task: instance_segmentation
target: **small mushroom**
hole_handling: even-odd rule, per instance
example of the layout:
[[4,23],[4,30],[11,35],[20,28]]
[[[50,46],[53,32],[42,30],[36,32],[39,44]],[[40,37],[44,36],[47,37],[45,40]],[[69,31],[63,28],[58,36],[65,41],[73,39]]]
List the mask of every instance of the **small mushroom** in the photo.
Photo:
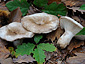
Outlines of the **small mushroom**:
[[17,22],[12,22],[14,23],[10,23],[9,25],[4,26],[0,28],[0,36],[3,40],[4,39],[8,41],[12,41],[23,38],[32,38],[34,35],[32,32],[28,31],[23,28],[21,23]]
[[22,24],[24,28],[34,33],[48,33],[52,31],[57,29],[59,25],[59,20],[56,16],[45,13],[38,13],[30,15],[29,15],[22,18],[21,21]]
[[65,30],[64,34],[60,37],[57,43],[58,44],[59,44],[61,48],[65,48],[70,42],[73,37],[81,30],[83,29],[83,26],[71,18],[66,16],[62,16],[60,20],[60,24],[61,28],[64,28]]

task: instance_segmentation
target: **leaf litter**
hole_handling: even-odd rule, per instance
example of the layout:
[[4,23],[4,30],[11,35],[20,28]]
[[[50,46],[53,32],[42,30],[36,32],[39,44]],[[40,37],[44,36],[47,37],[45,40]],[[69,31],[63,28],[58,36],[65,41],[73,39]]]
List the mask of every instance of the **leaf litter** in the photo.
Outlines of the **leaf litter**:
[[[76,53],[78,48],[78,51],[80,47],[81,49],[83,45],[84,48],[85,44],[84,46],[85,41],[81,41],[74,38],[73,38],[70,44],[67,48],[63,50],[59,48],[54,52],[50,53],[51,52],[46,53],[47,58],[46,56],[47,61],[46,59],[45,63],[48,64],[55,64],[64,63],[69,62],[67,63],[73,64],[70,62],[75,62],[75,64],[81,63],[84,64],[85,59],[84,56],[85,58],[84,51],[81,53],[80,52]],[[79,7],[75,7],[78,6],[82,5],[81,4],[81,3],[78,5],[77,3],[79,2],[75,2],[69,1],[71,3],[69,4],[65,1],[67,0],[64,0],[64,3],[67,5],[65,6],[70,6],[73,8],[67,7],[68,10],[72,12],[72,13],[73,14],[69,13],[73,19],[74,19],[84,26],[85,28],[85,19],[84,19],[85,17],[83,18],[82,17],[81,14],[82,16],[85,12],[84,10],[80,10]],[[64,30],[61,30],[61,28],[58,28],[57,30],[47,35],[46,36],[49,43],[50,41],[48,40],[51,40],[52,44],[53,42],[56,47],[57,47],[56,43],[58,38],[63,34]],[[17,9],[11,12],[11,16],[9,17],[12,17],[11,23],[12,21],[16,22],[20,22],[21,17],[21,13],[18,7]],[[23,61],[27,63],[29,63],[31,61],[33,62],[35,60],[31,57],[23,56],[19,57],[18,57],[15,62],[22,63]],[[36,9],[42,10],[40,9],[35,6],[34,7],[30,6],[33,8],[30,8],[30,12],[32,12],[27,14],[32,14],[36,13],[36,12],[35,8]],[[53,2],[54,2],[58,3],[63,2],[62,0],[50,0],[52,1],[48,3],[51,4]],[[9,55],[9,51],[8,54],[6,57],[3,56],[5,55],[1,54],[1,56],[2,56],[4,57],[0,57],[0,58],[6,58],[9,59],[7,58]],[[4,8],[0,6],[0,9],[5,10],[7,10],[5,6],[4,7]],[[28,62],[29,58],[31,58],[33,59],[29,61]],[[74,14],[77,13],[80,12],[79,15]],[[3,48],[7,50],[5,46],[3,46],[5,47]],[[62,61],[66,59],[66,62]],[[69,57],[72,55],[74,57]],[[27,58],[23,60],[22,61],[23,58]],[[3,53],[8,53],[6,52],[5,52]],[[68,56],[69,58],[70,59],[67,58]],[[68,13],[67,15],[69,16]],[[9,61],[10,62],[13,60]],[[80,2],[80,0],[78,1]],[[82,20],[80,19],[82,19],[84,20]],[[29,10],[28,11],[29,13]],[[72,10],[74,11],[71,11]],[[80,58],[82,59],[79,59]]]
[[21,12],[20,8],[18,6],[18,8],[12,11],[9,16],[10,20],[10,22],[21,22],[22,13]]
[[20,63],[25,62],[27,63],[35,61],[35,59],[33,59],[29,54],[28,56],[26,55],[20,56],[22,55],[18,56],[18,58],[13,58],[13,62],[16,63],[16,62]]

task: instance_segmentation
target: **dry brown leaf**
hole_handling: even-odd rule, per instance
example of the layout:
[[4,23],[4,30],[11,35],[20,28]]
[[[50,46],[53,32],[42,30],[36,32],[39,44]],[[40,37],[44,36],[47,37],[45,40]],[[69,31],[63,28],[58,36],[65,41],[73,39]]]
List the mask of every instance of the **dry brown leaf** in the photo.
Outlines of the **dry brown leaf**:
[[73,12],[79,11],[80,12],[82,13],[80,14],[84,14],[85,12],[85,10],[78,9],[81,7],[66,7],[69,9],[73,10]]
[[18,8],[12,11],[9,16],[10,22],[21,22],[21,18],[22,14],[20,8],[18,6]]
[[41,13],[41,11],[32,5],[32,6],[29,7],[28,14],[26,15],[30,15],[36,13]]
[[46,60],[49,60],[53,54],[53,52],[49,52],[45,51]]
[[84,45],[85,42],[80,40],[76,40],[74,37],[67,48],[67,50],[71,51],[70,52],[75,48],[77,48]]
[[6,48],[3,43],[6,42],[0,39],[0,61],[7,58],[10,54],[9,50],[7,49]]
[[74,53],[78,56],[75,56],[71,57],[66,60],[68,64],[85,64],[85,54],[83,53]]
[[85,2],[81,1],[77,1],[73,0],[74,1],[71,0],[69,1],[64,1],[65,5],[68,6],[72,7],[75,6],[80,6],[85,3]]
[[72,16],[72,18],[78,22],[85,27],[85,19],[82,18],[77,16]]
[[8,24],[9,22],[9,17],[8,19],[9,12],[4,10],[0,10],[0,27],[1,27]]
[[14,64],[11,58],[6,58],[8,59],[3,59],[1,62],[1,64]]
[[85,44],[84,46],[77,48],[72,51],[72,53],[85,53]]
[[66,6],[71,6],[71,7],[75,5],[77,3],[75,2],[70,1],[66,1],[64,2]]
[[17,57],[19,58],[14,58],[13,60],[14,64],[16,62],[20,63],[25,62],[27,63],[35,61],[35,59],[34,59],[29,55],[28,57],[27,55],[21,56],[21,55]]
[[56,36],[58,40],[63,33],[63,31],[60,27],[55,31],[52,32],[46,35],[48,36],[46,37],[47,39],[52,41],[53,42],[55,40]]
[[8,11],[7,7],[5,7],[5,2],[1,2],[0,5],[0,10],[4,10]]

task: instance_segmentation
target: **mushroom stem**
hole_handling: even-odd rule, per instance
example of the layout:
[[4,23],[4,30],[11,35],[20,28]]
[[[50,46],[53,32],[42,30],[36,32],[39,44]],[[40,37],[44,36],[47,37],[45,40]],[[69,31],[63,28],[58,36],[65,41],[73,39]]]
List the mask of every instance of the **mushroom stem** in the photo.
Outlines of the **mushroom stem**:
[[24,39],[19,39],[21,40],[17,40],[13,42],[14,46],[16,46],[16,47],[21,44],[22,44],[23,40]]
[[58,44],[59,44],[61,48],[65,48],[68,44],[69,45],[70,42],[74,35],[73,33],[69,31],[65,31],[65,32],[59,39],[57,43]]
[[65,48],[70,42],[73,37],[81,30],[83,29],[83,26],[73,19],[69,17],[65,16],[63,16],[62,18],[61,16],[60,23],[61,28],[64,28],[65,29],[65,33],[60,37],[57,43],[58,44],[59,44],[61,48]]

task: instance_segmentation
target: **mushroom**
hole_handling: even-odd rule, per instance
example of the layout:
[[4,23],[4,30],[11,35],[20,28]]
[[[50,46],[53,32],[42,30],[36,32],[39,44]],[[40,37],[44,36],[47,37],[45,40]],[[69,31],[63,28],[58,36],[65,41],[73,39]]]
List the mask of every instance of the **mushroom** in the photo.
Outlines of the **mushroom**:
[[14,23],[10,23],[9,25],[4,26],[0,28],[0,36],[3,40],[4,39],[8,41],[12,41],[23,38],[32,38],[34,35],[32,32],[28,31],[23,28],[21,23],[17,22],[12,22]]
[[81,30],[83,29],[83,26],[71,18],[66,16],[62,16],[60,20],[60,24],[61,28],[64,28],[65,30],[64,34],[60,37],[57,43],[58,44],[59,44],[61,48],[65,48],[70,42],[73,37]]
[[59,25],[59,20],[56,16],[45,13],[35,13],[37,14],[28,15],[22,18],[21,21],[22,24],[24,28],[34,33],[48,33],[52,31],[57,29]]

